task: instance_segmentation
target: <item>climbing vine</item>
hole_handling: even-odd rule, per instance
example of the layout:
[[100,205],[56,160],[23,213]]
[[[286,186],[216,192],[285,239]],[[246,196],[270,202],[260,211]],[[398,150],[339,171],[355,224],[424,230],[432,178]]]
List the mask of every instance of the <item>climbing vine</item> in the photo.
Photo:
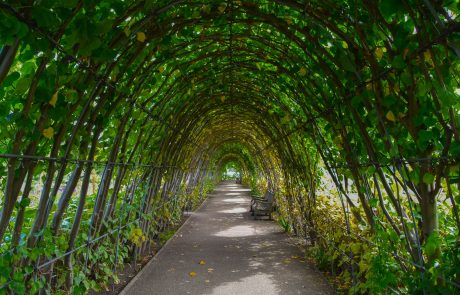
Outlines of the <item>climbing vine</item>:
[[262,192],[268,188],[275,190],[279,217],[293,233],[305,238],[320,267],[333,270],[343,288],[354,293],[379,293],[386,289],[398,293],[454,293],[459,289],[459,134],[459,4],[451,0],[309,1],[283,0],[243,1],[122,1],[15,1],[0,2],[0,188],[2,192],[0,220],[0,293],[83,292],[106,287],[124,263],[134,261],[150,250],[160,231],[181,219],[182,211],[194,208],[218,180],[222,167],[232,160],[241,166],[243,182]]

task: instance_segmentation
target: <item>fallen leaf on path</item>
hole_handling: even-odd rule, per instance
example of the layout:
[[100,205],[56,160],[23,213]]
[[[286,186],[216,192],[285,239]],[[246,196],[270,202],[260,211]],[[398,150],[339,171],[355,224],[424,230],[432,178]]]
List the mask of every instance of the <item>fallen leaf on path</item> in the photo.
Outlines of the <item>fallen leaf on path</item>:
[[188,274],[192,277],[194,277],[198,274],[197,273],[192,271],[193,272],[191,272]]
[[202,265],[206,264],[206,263],[204,260],[200,260],[199,264]]
[[205,283],[209,283],[211,281],[209,280],[205,280]]

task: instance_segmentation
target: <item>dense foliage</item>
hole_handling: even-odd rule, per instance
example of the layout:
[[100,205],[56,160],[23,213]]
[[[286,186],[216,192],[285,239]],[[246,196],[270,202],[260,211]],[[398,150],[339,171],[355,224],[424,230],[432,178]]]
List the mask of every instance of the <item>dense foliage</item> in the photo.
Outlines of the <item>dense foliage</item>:
[[165,223],[177,222],[183,210],[192,208],[218,179],[228,162],[238,163],[244,182],[259,190],[274,188],[281,224],[311,242],[310,250],[320,266],[337,274],[341,286],[355,293],[379,293],[389,290],[402,293],[454,293],[460,288],[459,213],[460,102],[459,97],[459,4],[453,0],[306,1],[290,0],[206,1],[126,0],[13,0],[0,2],[0,188],[2,192],[0,223],[0,292],[31,293],[50,291],[81,293],[105,284],[122,263],[133,260],[151,246],[151,242]]

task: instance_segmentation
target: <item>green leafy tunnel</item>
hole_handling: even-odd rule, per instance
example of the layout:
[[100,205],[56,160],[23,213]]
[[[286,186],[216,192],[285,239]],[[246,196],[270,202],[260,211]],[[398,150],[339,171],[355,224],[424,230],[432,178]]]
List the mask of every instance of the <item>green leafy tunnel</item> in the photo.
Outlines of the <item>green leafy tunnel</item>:
[[339,288],[355,293],[450,293],[460,291],[459,212],[460,103],[459,98],[459,3],[453,0],[308,1],[290,0],[237,1],[91,0],[13,0],[0,2],[0,187],[2,192],[0,220],[0,293],[81,292],[106,287],[123,264],[147,253],[162,230],[181,221],[182,211],[194,208],[221,178],[221,170],[229,162],[239,163],[243,182],[260,194],[269,189],[276,191],[276,217],[287,230],[308,240],[308,252],[323,270],[333,266]]

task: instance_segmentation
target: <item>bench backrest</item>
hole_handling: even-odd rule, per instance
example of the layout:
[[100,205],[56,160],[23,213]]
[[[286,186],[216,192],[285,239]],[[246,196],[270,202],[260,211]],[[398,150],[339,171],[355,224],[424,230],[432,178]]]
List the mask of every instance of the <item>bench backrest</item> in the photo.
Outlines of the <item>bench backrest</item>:
[[273,192],[270,190],[269,189],[266,193],[266,198],[265,198],[267,202],[273,202],[274,192]]

